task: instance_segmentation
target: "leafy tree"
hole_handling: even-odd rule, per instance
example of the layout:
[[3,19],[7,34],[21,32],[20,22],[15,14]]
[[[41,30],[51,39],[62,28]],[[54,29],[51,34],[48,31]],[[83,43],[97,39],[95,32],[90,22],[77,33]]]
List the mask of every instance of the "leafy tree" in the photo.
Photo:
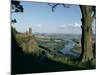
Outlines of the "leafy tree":
[[12,13],[21,12],[23,12],[23,7],[20,3],[20,1],[16,1],[12,0],[11,2],[12,6],[11,4],[12,12]]
[[[11,13],[17,13],[21,12],[21,14],[24,10],[23,7],[20,3],[20,1],[11,0],[11,9],[12,9]],[[10,22],[14,23],[17,23],[16,19],[14,19]]]

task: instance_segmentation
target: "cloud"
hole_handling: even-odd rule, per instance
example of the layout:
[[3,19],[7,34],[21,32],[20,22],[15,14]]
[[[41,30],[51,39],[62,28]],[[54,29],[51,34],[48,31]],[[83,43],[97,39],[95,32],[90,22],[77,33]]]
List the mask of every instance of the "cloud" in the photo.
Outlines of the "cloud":
[[75,22],[74,27],[80,27],[82,25],[78,23],[76,23]]
[[78,23],[74,23],[72,24],[65,24],[58,26],[59,29],[63,29],[70,28],[78,28],[82,25]]
[[60,25],[59,28],[63,28],[62,29],[67,27],[67,25],[63,24],[65,25]]
[[38,24],[37,27],[40,28],[41,26],[41,24]]
[[64,24],[59,26],[56,28],[63,29],[69,28],[73,25],[70,24]]

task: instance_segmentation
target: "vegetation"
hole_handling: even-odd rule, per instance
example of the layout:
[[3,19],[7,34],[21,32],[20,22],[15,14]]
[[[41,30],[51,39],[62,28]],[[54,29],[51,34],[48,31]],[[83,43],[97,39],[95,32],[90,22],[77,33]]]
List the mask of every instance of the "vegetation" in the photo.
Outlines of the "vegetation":
[[[96,12],[96,7],[94,6],[83,5],[79,5],[80,10],[82,15],[82,20],[81,18],[82,26],[81,27],[82,31],[82,35],[81,42],[82,48],[81,46],[82,51],[81,58],[80,56],[81,63],[91,62],[92,63],[93,58],[94,60],[93,56],[92,43],[92,23],[95,18]],[[57,6],[62,5],[64,7],[66,7],[66,5],[58,3],[55,3],[51,5],[50,2],[48,5],[52,7],[52,11],[54,11]],[[67,8],[69,7],[68,5]]]
[[12,33],[15,35],[18,33],[19,33],[15,28],[11,26]]
[[[12,12],[10,13],[20,13],[18,12],[22,13],[24,11],[23,7],[20,3],[20,1],[11,0],[11,2],[12,6],[11,4]],[[16,19],[12,19],[11,22],[14,23],[12,24],[17,23]]]
[[42,58],[42,60],[40,59],[44,56],[43,55],[42,53],[41,56],[36,56],[32,54],[28,53],[27,54],[22,51],[22,47],[20,47],[20,46],[16,40],[14,35],[12,33],[12,74],[18,74],[31,73],[48,72],[58,71],[71,70],[75,70],[76,68],[72,66],[66,65],[59,62],[52,60],[55,58],[51,59],[50,58],[49,54],[47,58],[46,56],[44,60]]
[[[81,62],[77,61],[80,59],[76,58],[78,59],[72,59],[70,56],[68,57],[62,54],[61,54],[54,50],[49,50],[51,51],[47,50],[50,48],[41,47],[38,45],[37,40],[36,41],[34,36],[23,36],[23,34],[16,34],[16,38],[15,35],[12,34],[12,64],[13,62],[12,66],[13,70],[12,68],[12,74],[27,73],[47,72],[60,71],[64,71],[68,70],[66,71],[73,70],[80,70],[89,69],[93,69],[95,68],[95,64],[96,63],[90,64],[90,62],[82,64],[79,63]],[[31,52],[27,52],[23,51],[24,48],[23,43],[27,45],[24,47],[28,47],[28,45],[27,43],[31,40],[31,44],[29,46],[32,46],[32,49],[27,49],[27,48],[24,50],[30,50],[28,51],[35,49],[35,51]],[[93,61],[95,62],[95,60]]]
[[[25,73],[49,72],[58,71],[74,70],[89,69],[95,69],[96,65],[95,53],[95,42],[92,49],[92,22],[94,18],[95,14],[95,6],[87,6],[79,5],[81,13],[82,13],[82,17],[81,22],[82,20],[82,27],[81,25],[82,31],[82,36],[81,40],[82,50],[81,57],[76,59],[72,59],[70,56],[68,57],[61,54],[57,52],[57,51],[61,50],[64,46],[65,43],[62,39],[60,42],[56,42],[55,39],[50,39],[49,43],[41,40],[36,39],[35,36],[27,36],[23,34],[18,32],[17,30],[12,27],[11,30],[12,28],[12,74]],[[12,8],[14,11],[15,12],[23,12],[23,6],[19,4],[21,3],[18,1],[12,1]],[[63,4],[59,4],[54,3],[56,4],[52,5],[52,9],[54,12],[54,8],[58,6],[59,5],[64,5],[62,6],[67,7]],[[80,63],[79,59],[80,60],[81,58],[81,63]],[[15,22],[17,21],[13,21],[11,22]]]
[[60,50],[64,48],[65,42],[63,40],[57,41],[55,40],[57,39],[47,40],[47,41],[40,39],[42,40],[38,40],[38,44],[43,46],[51,50],[59,51]]
[[21,34],[16,34],[16,40],[19,44],[21,48],[22,48],[24,53],[30,53],[34,55],[37,55],[38,56],[40,51],[38,50],[40,50],[36,41],[35,37],[33,36],[29,36]]

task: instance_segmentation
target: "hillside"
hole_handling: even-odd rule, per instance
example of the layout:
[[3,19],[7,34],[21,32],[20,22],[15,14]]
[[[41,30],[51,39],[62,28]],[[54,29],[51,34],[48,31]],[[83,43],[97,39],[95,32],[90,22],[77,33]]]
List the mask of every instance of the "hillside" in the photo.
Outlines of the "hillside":
[[12,44],[11,42],[12,48],[12,52],[11,50],[12,58],[11,66],[12,68],[12,74],[17,74],[32,73],[48,72],[64,71],[79,70],[87,69],[91,69],[95,67],[90,68],[92,67],[84,66],[82,63],[82,65],[78,63],[80,62],[73,60],[72,60],[69,58],[68,58],[62,54],[58,53],[56,50],[54,51],[49,48],[49,47],[47,48],[43,46],[39,45],[38,44],[37,40],[38,40],[35,36],[31,35],[33,36],[28,36],[24,34],[20,33],[20,34],[18,33],[16,33],[14,34],[12,29]]
[[21,48],[22,47],[23,52],[25,53],[29,53],[39,55],[39,49],[38,45],[36,41],[36,38],[33,36],[28,36],[21,34],[16,34],[16,40],[19,44]]

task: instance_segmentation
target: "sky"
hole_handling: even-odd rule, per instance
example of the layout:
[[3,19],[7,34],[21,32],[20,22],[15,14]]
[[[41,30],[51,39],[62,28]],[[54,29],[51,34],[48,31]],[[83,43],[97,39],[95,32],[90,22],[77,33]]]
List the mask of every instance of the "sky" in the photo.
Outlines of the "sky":
[[[68,8],[64,8],[64,7],[60,5],[61,6],[56,7],[54,12],[52,12],[51,8],[47,3],[37,2],[32,2],[25,1],[21,2],[21,5],[23,5],[24,11],[23,13],[12,13],[12,19],[14,19],[14,17],[17,21],[17,23],[12,25],[14,26],[12,27],[15,27],[17,31],[18,30],[20,32],[26,32],[30,26],[32,28],[32,32],[35,33],[35,32],[44,33],[57,33],[72,34],[81,34],[81,30],[80,25],[81,27],[81,20],[80,22],[81,16],[80,7],[79,9],[78,5],[70,5],[70,7]],[[93,24],[93,30],[95,33],[95,21]]]

